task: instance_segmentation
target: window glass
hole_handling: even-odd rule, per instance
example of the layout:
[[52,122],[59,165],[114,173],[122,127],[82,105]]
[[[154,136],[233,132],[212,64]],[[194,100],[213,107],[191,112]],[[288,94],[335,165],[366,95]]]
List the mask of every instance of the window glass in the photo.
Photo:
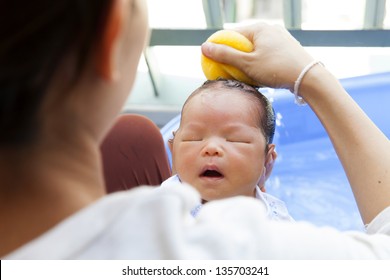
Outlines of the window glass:
[[390,29],[390,12],[386,12],[389,11],[390,11],[390,1],[386,1],[385,13],[384,22],[384,28],[386,29]]
[[203,9],[202,0],[147,0],[148,5],[149,19],[149,24],[151,28],[206,28],[206,22]]
[[[283,0],[243,0],[237,1],[227,0],[223,0],[222,3],[225,16],[225,22],[228,23],[236,22],[239,23],[245,23],[251,21],[256,21],[260,20],[265,22],[283,25]],[[232,6],[231,2],[235,2],[235,6],[236,10],[235,13],[232,11],[234,7]]]
[[344,30],[361,29],[363,28],[365,7],[366,0],[329,0],[325,1],[321,0],[302,0],[302,29],[319,30]]

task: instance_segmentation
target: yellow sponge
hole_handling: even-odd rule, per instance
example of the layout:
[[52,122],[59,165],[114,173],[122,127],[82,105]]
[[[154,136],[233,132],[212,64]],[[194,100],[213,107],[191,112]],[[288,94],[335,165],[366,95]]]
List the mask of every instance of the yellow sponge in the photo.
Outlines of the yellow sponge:
[[[253,84],[254,86],[255,82],[238,69],[232,66],[216,62],[207,57],[202,54],[201,57],[201,63],[202,69],[205,75],[208,80],[214,80],[219,78],[232,79],[238,80],[248,84]],[[247,52],[251,52],[254,46],[253,46],[252,42],[243,35],[235,31],[231,30],[220,30],[211,35],[207,40],[209,42],[226,45],[234,48],[241,51]]]

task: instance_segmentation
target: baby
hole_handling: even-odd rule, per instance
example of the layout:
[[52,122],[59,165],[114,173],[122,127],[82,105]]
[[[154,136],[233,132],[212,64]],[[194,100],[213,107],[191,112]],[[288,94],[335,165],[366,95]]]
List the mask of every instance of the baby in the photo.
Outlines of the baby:
[[[180,125],[173,138],[168,142],[172,155],[172,170],[176,174],[165,181],[162,186],[169,182],[176,181],[185,182],[196,188],[202,197],[202,204],[212,200],[236,196],[244,196],[255,197],[263,201],[267,208],[269,217],[275,220],[293,220],[290,216],[284,202],[266,193],[264,184],[271,172],[274,161],[276,157],[275,146],[272,142],[275,129],[275,118],[273,109],[268,99],[255,88],[234,80],[219,79],[207,81],[189,96],[182,108]],[[201,206],[201,205],[192,211],[195,216]]]

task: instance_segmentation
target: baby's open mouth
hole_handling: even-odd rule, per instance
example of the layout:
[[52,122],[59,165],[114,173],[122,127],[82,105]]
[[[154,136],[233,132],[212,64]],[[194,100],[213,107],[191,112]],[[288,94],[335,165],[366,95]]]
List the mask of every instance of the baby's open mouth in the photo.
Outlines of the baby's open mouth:
[[215,170],[208,170],[210,169],[206,170],[201,174],[202,177],[217,178],[223,177],[223,176],[219,171]]

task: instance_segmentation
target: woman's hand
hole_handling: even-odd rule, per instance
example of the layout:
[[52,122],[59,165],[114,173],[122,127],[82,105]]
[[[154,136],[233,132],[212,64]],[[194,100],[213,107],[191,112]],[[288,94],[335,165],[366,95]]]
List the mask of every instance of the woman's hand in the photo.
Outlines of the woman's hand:
[[202,45],[202,51],[204,55],[216,61],[235,66],[245,73],[250,78],[257,82],[259,86],[265,86],[275,88],[285,88],[293,90],[294,84],[300,73],[305,66],[314,60],[291,34],[284,28],[280,26],[258,23],[249,26],[241,27],[234,29],[248,38],[254,45],[254,51],[248,53],[240,51],[225,45],[211,43],[207,42]]

